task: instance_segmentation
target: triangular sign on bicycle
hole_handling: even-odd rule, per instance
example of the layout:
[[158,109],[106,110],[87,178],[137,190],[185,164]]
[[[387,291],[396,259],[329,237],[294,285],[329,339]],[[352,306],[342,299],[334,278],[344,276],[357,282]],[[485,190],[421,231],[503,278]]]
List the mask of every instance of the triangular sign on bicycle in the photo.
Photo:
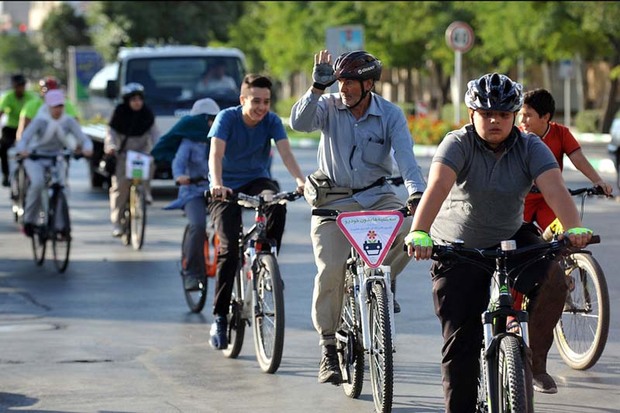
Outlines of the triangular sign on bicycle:
[[343,212],[338,215],[337,220],[338,225],[351,244],[370,268],[377,268],[382,264],[402,224],[404,219],[401,213],[397,211],[359,211],[357,212]]

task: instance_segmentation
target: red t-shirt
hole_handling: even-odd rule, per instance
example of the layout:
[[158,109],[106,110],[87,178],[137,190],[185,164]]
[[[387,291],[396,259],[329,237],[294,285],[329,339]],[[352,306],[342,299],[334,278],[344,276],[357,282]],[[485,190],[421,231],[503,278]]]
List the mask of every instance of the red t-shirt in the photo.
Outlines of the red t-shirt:
[[[567,127],[558,124],[554,122],[550,122],[548,132],[542,137],[543,141],[550,149],[557,161],[562,171],[563,169],[563,159],[565,154],[569,155],[581,148],[580,145]],[[529,222],[536,220],[543,230],[555,217],[552,210],[545,202],[542,194],[538,193],[530,193],[526,196],[524,212],[524,221]]]

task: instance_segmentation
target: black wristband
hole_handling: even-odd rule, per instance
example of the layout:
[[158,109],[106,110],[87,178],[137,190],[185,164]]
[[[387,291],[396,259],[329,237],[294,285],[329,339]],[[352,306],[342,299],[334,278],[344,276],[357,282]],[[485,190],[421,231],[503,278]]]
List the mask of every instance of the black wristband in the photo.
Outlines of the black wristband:
[[321,90],[325,90],[327,87],[328,86],[315,82],[314,82],[312,86],[313,88]]

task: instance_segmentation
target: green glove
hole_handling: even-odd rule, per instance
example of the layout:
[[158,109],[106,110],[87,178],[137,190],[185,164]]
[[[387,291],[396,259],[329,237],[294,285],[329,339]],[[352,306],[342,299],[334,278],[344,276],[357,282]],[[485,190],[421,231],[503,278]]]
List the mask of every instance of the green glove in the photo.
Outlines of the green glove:
[[416,230],[409,233],[405,238],[405,244],[410,246],[431,247],[433,246],[433,242],[431,238],[427,232],[419,230]]
[[574,227],[576,228],[572,228],[566,231],[568,235],[572,234],[576,235],[589,234],[587,233],[592,234],[593,231],[587,228],[581,227]]

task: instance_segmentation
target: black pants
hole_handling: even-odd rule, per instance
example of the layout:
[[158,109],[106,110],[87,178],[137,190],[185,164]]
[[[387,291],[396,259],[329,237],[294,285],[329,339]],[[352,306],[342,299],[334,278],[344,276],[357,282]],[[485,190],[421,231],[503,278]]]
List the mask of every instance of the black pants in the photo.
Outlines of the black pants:
[[[449,266],[440,262],[434,262],[431,270],[435,311],[441,323],[444,342],[442,349],[442,380],[444,391],[446,413],[474,413],[477,394],[477,383],[479,372],[479,358],[483,336],[481,315],[488,305],[491,274],[474,265],[460,262]],[[556,262],[546,260],[537,262],[527,267],[518,279],[515,287],[530,299],[530,309],[538,298],[546,301],[546,297],[537,297],[539,291],[543,290],[542,286],[549,282],[557,282],[558,278],[549,276],[558,266]],[[517,241],[517,247],[542,242],[539,237],[524,225],[512,239]],[[535,314],[530,313],[531,323],[536,318]],[[563,279],[559,278],[559,283],[564,283]],[[532,331],[532,335],[541,333]]]
[[16,138],[17,128],[14,128],[6,126],[2,128],[2,136],[0,139],[0,159],[3,178],[9,178],[9,171],[8,150],[15,144]]
[[[242,208],[238,203],[214,201],[209,203],[209,211],[219,238],[219,251],[217,263],[217,274],[213,315],[228,315],[230,300],[234,281],[234,277],[239,265],[239,236],[242,223]],[[267,237],[275,240],[279,251],[284,230],[286,215],[286,205],[277,204],[267,207],[266,211],[267,219]],[[265,190],[278,190],[273,181],[265,178],[260,178],[234,191],[252,195],[256,195]]]

